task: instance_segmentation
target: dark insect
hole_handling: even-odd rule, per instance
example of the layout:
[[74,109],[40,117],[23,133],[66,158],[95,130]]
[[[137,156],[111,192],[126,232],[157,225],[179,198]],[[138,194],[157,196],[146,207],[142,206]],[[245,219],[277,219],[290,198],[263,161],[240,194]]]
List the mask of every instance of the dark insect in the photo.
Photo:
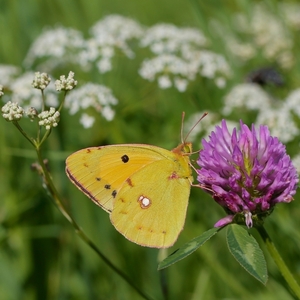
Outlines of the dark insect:
[[284,82],[283,78],[279,72],[275,69],[271,67],[267,67],[265,68],[261,68],[253,71],[247,75],[247,82],[251,82],[259,84],[259,85],[263,86],[267,84],[272,84],[276,86],[280,86],[284,84]]

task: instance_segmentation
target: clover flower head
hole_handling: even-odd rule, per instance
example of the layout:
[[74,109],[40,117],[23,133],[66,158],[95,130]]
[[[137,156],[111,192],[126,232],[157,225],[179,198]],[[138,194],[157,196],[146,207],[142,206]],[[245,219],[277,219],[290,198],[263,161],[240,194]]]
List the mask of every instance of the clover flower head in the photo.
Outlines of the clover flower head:
[[74,80],[74,72],[70,71],[68,76],[66,79],[65,75],[61,75],[59,80],[56,80],[55,82],[55,86],[57,91],[63,91],[61,90],[68,91],[69,91],[75,88],[77,84],[77,82],[78,81]]
[[217,126],[214,132],[211,133],[209,141],[203,140],[203,148],[197,162],[200,167],[197,178],[200,185],[206,192],[210,193],[215,201],[223,207],[228,214],[225,218],[218,221],[215,225],[218,228],[234,221],[239,223],[242,219],[248,227],[255,226],[256,222],[261,222],[263,218],[270,214],[277,203],[284,202],[288,203],[292,201],[297,188],[298,178],[297,172],[290,158],[286,153],[285,146],[275,137],[271,136],[267,126],[261,125],[257,132],[253,124],[251,130],[247,126],[240,121],[241,130],[238,132],[235,127],[232,133],[229,132],[225,120],[223,120],[221,127]]
[[60,114],[58,110],[57,112],[54,107],[49,107],[51,108],[47,111],[44,111],[39,114],[38,117],[40,119],[39,124],[41,126],[43,126],[47,129],[45,130],[49,130],[53,127],[56,127],[58,124],[60,118]]
[[19,103],[8,101],[2,108],[2,112],[3,118],[7,120],[8,121],[17,121],[21,119],[24,114],[24,109],[17,104]]
[[44,90],[49,84],[51,80],[51,79],[47,73],[43,73],[37,72],[35,73],[35,77],[32,83],[32,85],[34,88]]

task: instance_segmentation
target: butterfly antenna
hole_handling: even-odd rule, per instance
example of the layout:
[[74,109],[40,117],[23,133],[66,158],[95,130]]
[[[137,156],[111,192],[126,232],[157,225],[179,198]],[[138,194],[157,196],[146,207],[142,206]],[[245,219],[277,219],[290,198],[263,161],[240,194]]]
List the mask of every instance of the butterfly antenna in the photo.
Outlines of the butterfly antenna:
[[[183,141],[183,125],[182,125],[181,132],[182,137],[181,138],[183,142],[181,143],[186,143],[186,141],[189,136],[193,130],[200,122],[208,113],[206,111],[201,117],[193,126],[189,131]],[[182,123],[183,124],[184,114],[183,112],[183,114]]]
[[185,112],[182,112],[181,128],[181,142],[184,143],[183,134],[183,127],[185,115]]

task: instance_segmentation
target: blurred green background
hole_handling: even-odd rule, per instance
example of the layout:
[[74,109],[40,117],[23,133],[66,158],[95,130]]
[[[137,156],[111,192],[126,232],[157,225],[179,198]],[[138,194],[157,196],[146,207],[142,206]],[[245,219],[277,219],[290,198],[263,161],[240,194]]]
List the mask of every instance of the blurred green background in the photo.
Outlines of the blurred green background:
[[[116,116],[111,122],[99,117],[91,129],[84,129],[75,117],[63,110],[59,127],[54,129],[44,148],[44,157],[48,159],[53,179],[67,206],[78,223],[103,252],[143,290],[154,299],[292,299],[285,283],[272,260],[266,255],[270,279],[265,287],[242,269],[228,252],[224,233],[219,234],[190,256],[162,272],[157,271],[159,250],[140,247],[128,241],[116,231],[110,223],[108,214],[99,209],[70,183],[64,172],[64,160],[70,153],[89,146],[120,143],[147,143],[171,149],[180,144],[181,113],[185,110],[187,118],[194,113],[207,110],[219,113],[225,96],[232,87],[243,82],[250,71],[267,66],[277,66],[285,81],[284,86],[269,85],[264,87],[265,91],[275,98],[284,98],[292,90],[298,88],[300,76],[299,59],[299,30],[290,30],[289,34],[294,43],[292,50],[294,57],[293,65],[285,70],[276,61],[269,60],[260,53],[247,61],[238,61],[226,47],[226,39],[221,39],[211,20],[218,21],[222,28],[237,36],[242,36],[232,18],[238,12],[250,18],[255,1],[236,0],[232,1],[169,0],[161,1],[116,0],[104,1],[74,1],[0,0],[0,64],[9,64],[23,68],[23,62],[30,47],[45,27],[61,26],[74,28],[87,36],[91,26],[107,15],[116,14],[131,18],[146,26],[151,26],[160,23],[171,23],[179,27],[192,27],[200,29],[210,41],[209,48],[226,58],[232,73],[225,88],[220,90],[209,79],[198,77],[192,81],[185,93],[180,93],[174,88],[162,90],[154,83],[142,79],[137,73],[144,53],[140,52],[133,61],[121,55],[113,58],[113,71],[103,74],[82,71],[78,66],[67,65],[51,70],[55,77],[73,70],[78,83],[90,81],[108,86],[119,101],[115,108]],[[36,161],[35,151],[13,126],[0,118],[0,158],[1,162],[0,173],[1,184],[0,195],[0,299],[142,299],[133,289],[106,265],[99,258],[90,248],[79,239],[74,230],[49,199],[37,174],[31,171],[30,165]],[[286,262],[298,279],[300,270],[299,205],[297,195],[290,205],[279,205],[266,223],[266,227]],[[174,246],[166,252],[171,253],[181,245],[212,227],[212,225],[226,214],[203,192],[192,188],[185,228]],[[284,21],[278,1],[264,1],[265,8],[279,20]],[[248,124],[255,121],[255,113],[240,109],[230,117],[237,122],[241,117]],[[297,155],[299,146],[299,135],[286,146],[290,155]],[[33,132],[34,128],[24,121],[23,127]],[[198,138],[193,148],[198,149],[200,142]],[[168,296],[163,296],[163,289],[167,289]],[[245,42],[250,36],[242,35]],[[252,235],[257,236],[255,230],[251,230]],[[42,71],[33,67],[31,71]]]

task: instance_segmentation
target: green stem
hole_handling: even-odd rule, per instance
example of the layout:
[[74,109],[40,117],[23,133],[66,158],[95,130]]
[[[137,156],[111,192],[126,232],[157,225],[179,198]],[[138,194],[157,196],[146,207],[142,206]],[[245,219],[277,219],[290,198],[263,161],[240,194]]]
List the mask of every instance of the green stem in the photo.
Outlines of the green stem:
[[300,287],[299,285],[281,257],[275,246],[264,227],[260,226],[261,227],[257,227],[257,229],[262,238],[265,243],[267,248],[273,259],[277,265],[282,275],[285,279],[290,288],[294,293],[297,297],[299,300],[300,298]]
[[36,147],[36,143],[35,143],[34,139],[30,138],[22,128],[17,121],[13,121],[13,123],[25,138],[35,147]]
[[67,91],[64,92],[63,100],[62,100],[58,109],[59,113],[63,107],[67,93],[69,92]]
[[66,219],[71,223],[75,230],[75,231],[83,241],[93,249],[103,261],[121,277],[134,289],[135,289],[138,294],[145,299],[152,299],[147,295],[124,273],[113,264],[98,248],[88,237],[79,226],[67,211],[67,210],[62,201],[55,187],[51,177],[44,163],[41,153],[40,148],[36,147],[37,154],[39,163],[43,171],[43,176],[44,182],[49,192],[53,198],[57,206]]

